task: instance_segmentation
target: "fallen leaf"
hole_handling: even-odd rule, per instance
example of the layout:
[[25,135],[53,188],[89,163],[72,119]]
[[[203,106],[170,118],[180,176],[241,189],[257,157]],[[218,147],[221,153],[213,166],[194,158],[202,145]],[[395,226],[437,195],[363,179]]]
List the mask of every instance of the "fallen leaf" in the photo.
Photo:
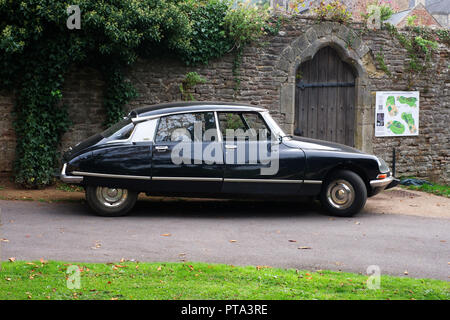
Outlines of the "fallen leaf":
[[116,268],[125,268],[128,266],[119,265],[115,265]]
[[91,247],[91,249],[95,249],[93,250],[98,249],[101,247],[101,243],[97,241],[96,240],[94,247]]
[[4,280],[8,281],[11,281],[11,278],[7,278]]
[[256,266],[256,268],[257,270],[272,268],[272,267],[264,265],[262,266]]
[[9,240],[4,238],[2,238],[1,237],[0,242],[9,242]]
[[157,269],[157,271],[161,271],[162,267],[160,265]]
[[354,223],[357,225],[360,225],[360,222],[358,221]]
[[42,258],[40,260],[41,264],[45,264],[48,262]]
[[302,247],[298,247],[298,249],[311,249],[311,247],[305,246],[300,246]]
[[166,234],[161,234],[161,236],[169,237],[172,235],[169,233],[164,233]]
[[404,272],[404,275],[408,275],[408,271],[406,269]]
[[295,240],[287,240],[290,242],[298,242]]
[[229,240],[230,244],[231,243],[237,242],[237,240]]
[[16,260],[16,258],[14,257],[10,257],[8,260],[11,262],[15,262]]

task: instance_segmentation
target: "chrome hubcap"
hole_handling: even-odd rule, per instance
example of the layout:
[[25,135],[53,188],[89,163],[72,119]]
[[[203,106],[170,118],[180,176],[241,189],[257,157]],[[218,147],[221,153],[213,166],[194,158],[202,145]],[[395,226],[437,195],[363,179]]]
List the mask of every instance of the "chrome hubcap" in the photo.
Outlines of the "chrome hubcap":
[[102,187],[97,187],[96,191],[96,195],[98,199],[104,206],[109,207],[117,207],[123,204],[127,198],[128,194],[128,193],[126,189],[121,189]]
[[329,203],[334,207],[338,209],[345,209],[351,206],[354,201],[355,194],[353,186],[349,182],[345,180],[336,180],[329,184],[327,191],[327,198]]

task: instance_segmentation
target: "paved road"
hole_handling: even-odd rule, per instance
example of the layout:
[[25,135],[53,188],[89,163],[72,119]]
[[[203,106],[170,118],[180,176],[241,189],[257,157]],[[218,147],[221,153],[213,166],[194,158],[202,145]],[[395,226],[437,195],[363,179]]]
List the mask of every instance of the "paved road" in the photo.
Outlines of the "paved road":
[[[122,258],[143,261],[200,261],[242,265],[267,265],[276,267],[306,269],[330,269],[365,273],[368,265],[379,265],[382,273],[405,276],[403,272],[408,271],[408,277],[422,277],[449,280],[449,266],[450,220],[400,215],[384,215],[365,212],[354,218],[331,218],[320,213],[318,207],[297,203],[216,202],[140,201],[131,216],[119,218],[101,218],[90,213],[83,203],[47,203],[20,201],[0,201],[0,237],[10,240],[1,242],[1,261],[15,256],[18,260],[48,259],[81,262],[104,262],[117,261]],[[310,249],[297,249],[300,247],[310,247]],[[171,236],[161,236],[170,232]]]

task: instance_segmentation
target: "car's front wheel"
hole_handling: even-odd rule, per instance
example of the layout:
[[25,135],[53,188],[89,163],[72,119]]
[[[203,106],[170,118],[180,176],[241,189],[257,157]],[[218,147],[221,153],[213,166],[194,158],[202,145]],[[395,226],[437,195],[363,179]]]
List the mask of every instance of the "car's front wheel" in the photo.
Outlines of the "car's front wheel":
[[322,191],[320,196],[323,207],[330,213],[336,216],[347,217],[355,215],[364,207],[367,199],[367,190],[365,185],[360,176],[353,172],[348,170],[339,170],[330,175],[326,180],[323,186]]
[[134,207],[137,197],[137,192],[132,191],[125,189],[103,187],[101,186],[86,186],[86,199],[89,205],[98,215],[108,217],[116,217],[125,215]]

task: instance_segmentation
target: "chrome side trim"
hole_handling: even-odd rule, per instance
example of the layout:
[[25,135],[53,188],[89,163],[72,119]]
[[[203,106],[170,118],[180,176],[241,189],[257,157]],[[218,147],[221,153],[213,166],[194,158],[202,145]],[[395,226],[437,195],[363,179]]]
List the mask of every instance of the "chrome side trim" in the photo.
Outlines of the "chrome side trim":
[[95,177],[110,178],[129,179],[149,180],[151,180],[151,177],[147,176],[143,176],[125,175],[109,174],[97,173],[83,172],[77,171],[73,171],[73,174],[76,174],[82,176],[88,176]]
[[70,176],[66,175],[66,171],[67,165],[68,164],[64,163],[62,169],[60,177],[60,180],[66,183],[73,183],[75,184],[80,183],[83,181],[83,177],[81,176]]
[[[135,123],[151,119],[159,118],[164,116],[180,114],[193,113],[214,112],[245,112],[245,110],[240,110],[239,108],[235,109],[231,106],[227,107],[225,107],[215,108],[196,109],[186,110],[174,112],[166,112],[159,114],[139,117],[130,118]],[[269,111],[263,108],[257,108],[260,110],[252,110],[247,112],[262,112]],[[215,105],[210,105],[213,106]]]
[[322,181],[320,180],[304,180],[302,181],[306,184],[322,184]]
[[386,178],[378,180],[371,180],[370,183],[371,187],[377,188],[378,187],[384,187],[390,184],[394,179],[394,177],[392,176]]
[[224,182],[236,182],[253,183],[257,183],[261,182],[266,183],[303,183],[303,180],[297,180],[277,179],[240,179],[230,178],[226,178],[225,177]]
[[[107,178],[132,179],[146,180],[165,181],[189,181],[196,182],[194,181],[203,182],[225,182],[240,183],[238,182],[247,183],[313,183],[319,184],[322,181],[306,180],[298,180],[276,179],[248,179],[228,178],[204,177],[166,177],[162,176],[156,177],[139,176],[129,175],[124,175],[110,174],[73,171],[72,173],[79,176],[64,176],[65,177],[69,178],[71,183],[78,183],[72,181],[77,181],[81,182],[84,176]],[[63,172],[60,177],[63,182]],[[63,166],[63,171],[65,174],[65,166]]]
[[159,181],[191,181],[210,182],[221,182],[224,180],[221,178],[201,177],[165,177],[159,176],[161,177],[152,177],[152,180]]

